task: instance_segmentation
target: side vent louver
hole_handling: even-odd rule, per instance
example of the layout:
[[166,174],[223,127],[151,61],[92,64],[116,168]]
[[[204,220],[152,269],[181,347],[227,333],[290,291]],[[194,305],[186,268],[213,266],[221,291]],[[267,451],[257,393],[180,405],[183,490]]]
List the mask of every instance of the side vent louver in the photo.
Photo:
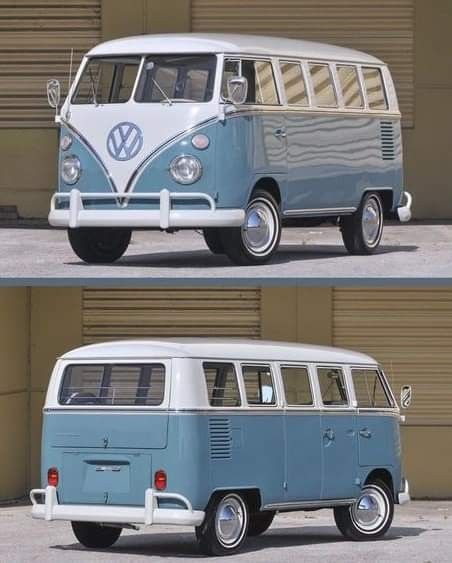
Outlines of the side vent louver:
[[211,418],[209,421],[209,432],[210,454],[211,459],[231,459],[232,440],[231,424],[229,419],[225,418]]
[[382,160],[395,160],[395,153],[394,130],[394,126],[393,122],[387,121],[381,121],[380,125],[381,133]]

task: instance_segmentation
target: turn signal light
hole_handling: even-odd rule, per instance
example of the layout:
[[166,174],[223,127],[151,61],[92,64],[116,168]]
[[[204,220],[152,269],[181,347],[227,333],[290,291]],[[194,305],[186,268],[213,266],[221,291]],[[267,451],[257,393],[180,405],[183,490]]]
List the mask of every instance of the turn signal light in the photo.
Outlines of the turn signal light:
[[57,468],[53,467],[52,467],[48,469],[47,477],[49,486],[57,487],[59,479],[59,476]]
[[167,477],[166,472],[162,470],[159,470],[155,472],[154,479],[154,485],[156,490],[162,491],[166,489],[167,483]]

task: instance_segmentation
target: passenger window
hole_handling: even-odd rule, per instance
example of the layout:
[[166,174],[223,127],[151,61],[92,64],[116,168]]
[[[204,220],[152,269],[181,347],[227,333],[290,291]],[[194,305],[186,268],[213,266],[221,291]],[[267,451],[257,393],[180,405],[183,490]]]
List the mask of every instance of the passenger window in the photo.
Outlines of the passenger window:
[[59,399],[60,404],[69,405],[116,405],[126,406],[137,405],[156,406],[161,404],[164,396],[165,380],[165,368],[162,364],[130,365],[122,364],[110,365],[99,365],[76,365],[68,366],[65,371]]
[[314,95],[315,105],[318,107],[337,107],[337,102],[330,70],[328,64],[317,64],[311,63],[309,66],[312,85]]
[[366,91],[369,108],[376,110],[388,110],[388,105],[384,90],[382,75],[380,69],[376,68],[363,67],[362,69]]
[[276,88],[276,86],[271,63],[267,61],[262,61],[242,60],[242,75],[247,78],[248,84],[248,92],[246,102],[251,104],[274,105],[279,104]]
[[344,104],[346,108],[363,108],[364,104],[358,76],[357,68],[353,66],[339,65],[338,64],[337,69]]
[[352,375],[356,398],[359,408],[389,408],[394,406],[393,402],[386,392],[378,370],[362,369],[352,369]]
[[284,87],[287,101],[287,104],[292,105],[308,106],[309,105],[306,87],[302,71],[302,67],[299,63],[281,62],[280,67]]
[[247,365],[242,367],[242,371],[246,394],[248,404],[253,405],[275,405],[276,401],[275,392],[270,367],[268,366],[257,366]]
[[208,392],[209,404],[214,407],[237,407],[241,406],[241,402],[235,369],[233,364],[229,363],[205,362],[203,368]]
[[290,366],[281,366],[281,373],[285,394],[286,402],[288,406],[308,406],[313,405],[313,400],[308,371],[306,367]]
[[347,406],[348,404],[347,394],[344,374],[342,369],[336,368],[318,368],[317,371],[319,384],[321,393],[322,401],[325,406]]
[[239,76],[241,71],[240,70],[240,61],[236,60],[225,60],[224,65],[223,71],[222,82],[221,94],[223,99],[227,99],[228,95],[227,87],[227,83],[229,79],[235,76]]

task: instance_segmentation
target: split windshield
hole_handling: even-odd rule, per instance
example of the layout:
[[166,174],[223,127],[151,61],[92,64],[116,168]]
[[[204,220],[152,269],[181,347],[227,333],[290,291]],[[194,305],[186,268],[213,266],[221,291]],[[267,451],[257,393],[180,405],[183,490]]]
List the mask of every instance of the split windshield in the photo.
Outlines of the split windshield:
[[[207,102],[212,99],[217,59],[215,55],[156,55],[146,57],[138,81],[135,94],[135,101],[141,103]],[[98,105],[128,102],[134,92],[142,57],[97,57],[89,60],[83,71],[72,99],[72,104],[91,104]]]

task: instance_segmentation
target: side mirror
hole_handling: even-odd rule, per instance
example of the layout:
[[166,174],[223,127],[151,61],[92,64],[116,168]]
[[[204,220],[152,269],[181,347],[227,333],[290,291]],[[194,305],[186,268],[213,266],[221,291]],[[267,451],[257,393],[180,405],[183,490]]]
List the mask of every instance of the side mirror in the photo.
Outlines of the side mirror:
[[401,387],[400,398],[400,404],[403,409],[407,409],[411,405],[412,397],[412,389],[410,385],[405,385]]
[[234,76],[229,78],[227,82],[228,101],[235,105],[240,105],[245,103],[247,97],[248,89],[248,82],[246,78],[242,76]]
[[49,106],[57,110],[59,106],[61,97],[61,90],[60,83],[57,79],[52,79],[47,82],[47,95]]

